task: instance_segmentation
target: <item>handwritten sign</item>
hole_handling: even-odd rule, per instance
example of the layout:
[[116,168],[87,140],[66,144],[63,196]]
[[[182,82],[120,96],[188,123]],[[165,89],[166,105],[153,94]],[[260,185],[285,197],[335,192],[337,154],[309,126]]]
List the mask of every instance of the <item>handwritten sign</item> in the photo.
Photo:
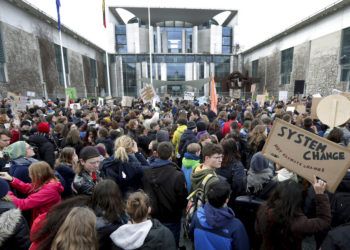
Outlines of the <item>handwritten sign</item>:
[[133,97],[129,96],[123,96],[122,99],[121,103],[123,107],[132,107],[132,105]]
[[264,106],[265,101],[266,99],[266,95],[257,95],[256,100],[258,103],[260,107]]
[[143,88],[140,90],[140,94],[141,98],[142,99],[144,103],[152,102],[156,94],[154,88],[150,85],[149,84],[147,85]]
[[186,100],[193,101],[194,99],[194,92],[184,92],[184,100]]
[[348,168],[350,167],[350,150],[346,148],[298,127],[279,119],[276,119],[262,152],[266,158],[294,172],[312,182],[314,175],[327,182],[327,190],[334,192],[346,173]]

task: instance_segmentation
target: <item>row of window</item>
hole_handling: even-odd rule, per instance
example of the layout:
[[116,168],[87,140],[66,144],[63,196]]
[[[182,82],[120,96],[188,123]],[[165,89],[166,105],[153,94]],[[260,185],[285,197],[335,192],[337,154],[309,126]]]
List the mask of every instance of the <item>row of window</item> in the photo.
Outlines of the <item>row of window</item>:
[[[153,54],[152,57],[152,62],[155,63],[191,63],[196,62],[201,63],[205,62],[210,63],[229,63],[230,61],[230,56],[218,55],[171,55],[157,54]],[[128,63],[133,63],[142,62],[146,61],[149,62],[149,55],[147,54],[125,54],[120,56],[122,56],[122,61]]]

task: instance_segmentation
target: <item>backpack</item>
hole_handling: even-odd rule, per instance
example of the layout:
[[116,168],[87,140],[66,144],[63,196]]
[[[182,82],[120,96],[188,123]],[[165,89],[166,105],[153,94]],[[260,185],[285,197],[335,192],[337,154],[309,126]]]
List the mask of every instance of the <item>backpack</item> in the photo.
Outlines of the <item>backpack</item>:
[[331,203],[332,221],[331,225],[334,227],[338,226],[342,224],[350,222],[350,192],[336,192],[334,195]]
[[188,202],[186,208],[185,214],[184,229],[184,236],[188,239],[190,239],[190,227],[192,220],[193,217],[198,208],[203,206],[205,203],[205,195],[206,185],[209,181],[211,179],[218,176],[213,174],[209,174],[205,176],[205,177],[202,181],[199,187],[190,194],[187,198]]

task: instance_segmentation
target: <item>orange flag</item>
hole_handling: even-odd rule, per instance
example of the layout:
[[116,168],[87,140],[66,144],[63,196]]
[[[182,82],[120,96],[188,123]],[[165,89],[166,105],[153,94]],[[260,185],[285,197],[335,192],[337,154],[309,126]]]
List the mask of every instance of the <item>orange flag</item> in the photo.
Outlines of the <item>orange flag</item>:
[[102,8],[103,20],[103,24],[106,29],[106,22],[105,7],[105,0],[102,0]]
[[217,114],[217,107],[218,99],[216,91],[215,82],[213,77],[210,83],[210,104],[211,110]]

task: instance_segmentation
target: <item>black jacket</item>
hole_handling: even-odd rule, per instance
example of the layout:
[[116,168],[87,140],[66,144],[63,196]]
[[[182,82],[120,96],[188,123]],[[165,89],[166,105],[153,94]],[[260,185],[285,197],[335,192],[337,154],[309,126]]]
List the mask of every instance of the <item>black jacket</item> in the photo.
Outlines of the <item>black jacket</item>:
[[182,135],[180,139],[179,148],[179,152],[183,157],[184,153],[187,151],[187,146],[191,143],[198,143],[198,139],[196,138],[196,134],[190,129],[186,129]]
[[62,177],[64,180],[64,192],[61,194],[62,198],[66,198],[71,196],[73,193],[72,188],[72,184],[75,176],[75,172],[73,171],[72,166],[67,164],[61,163],[55,169]]
[[342,225],[335,228],[328,232],[328,234],[322,244],[321,249],[328,250],[348,250],[350,246],[350,236],[349,238],[350,230],[350,223],[344,225]]
[[21,214],[20,210],[15,208],[14,204],[10,202],[0,200],[0,249],[5,250],[20,249],[18,250],[24,249],[28,249],[30,245],[29,234],[29,228],[25,219]]
[[31,146],[37,147],[37,152],[35,149],[34,152],[36,153],[35,158],[42,161],[46,161],[52,168],[54,167],[55,159],[55,152],[54,154],[55,149],[54,142],[49,139],[46,135],[39,133],[35,133],[35,134],[30,136],[28,142]]
[[151,164],[150,168],[144,170],[143,184],[145,192],[149,194],[152,202],[152,217],[157,219],[163,223],[176,223],[181,220],[182,212],[187,203],[187,193],[185,177],[176,164],[168,160],[155,159]]

